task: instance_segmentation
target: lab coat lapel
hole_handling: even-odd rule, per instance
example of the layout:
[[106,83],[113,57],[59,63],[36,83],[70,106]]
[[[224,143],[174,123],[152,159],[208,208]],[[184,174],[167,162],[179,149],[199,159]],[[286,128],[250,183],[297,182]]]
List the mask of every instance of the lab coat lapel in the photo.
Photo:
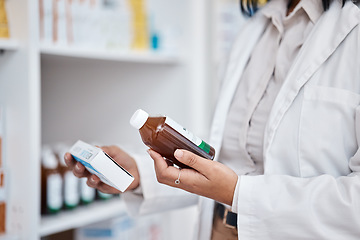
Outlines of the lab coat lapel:
[[273,140],[276,130],[284,115],[289,108],[301,89],[308,81],[318,68],[327,60],[349,33],[359,22],[358,17],[359,10],[352,2],[347,2],[343,8],[338,1],[334,1],[329,10],[324,13],[314,28],[300,51],[298,56],[295,60],[275,101],[272,110],[270,114],[266,131],[264,144],[265,150],[264,160],[266,161],[267,152]]
[[[214,115],[211,132],[210,144],[216,149],[216,155],[214,161],[217,161],[219,154],[222,141],[224,128],[227,114],[239,81],[252,51],[255,45],[262,34],[267,24],[268,19],[261,14],[257,14],[246,22],[240,34],[234,44],[235,47],[232,51],[225,74],[224,80],[222,86],[222,88]],[[197,239],[203,240],[211,238],[212,211],[208,211],[213,207],[213,201],[205,198],[200,198],[199,206],[201,210],[200,215],[201,220],[198,225],[199,229],[199,235]]]
[[240,35],[237,38],[234,44],[235,48],[233,49],[229,59],[222,87],[216,109],[215,111],[212,125],[210,142],[217,152],[215,159],[216,161],[219,154],[226,117],[238,83],[253,49],[258,40],[262,34],[269,20],[261,14],[257,14],[250,19],[245,23]]

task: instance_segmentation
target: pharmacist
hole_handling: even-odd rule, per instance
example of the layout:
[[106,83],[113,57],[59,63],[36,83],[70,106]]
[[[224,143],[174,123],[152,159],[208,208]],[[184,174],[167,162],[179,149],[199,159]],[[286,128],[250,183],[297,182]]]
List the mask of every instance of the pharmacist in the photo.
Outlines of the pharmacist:
[[[274,239],[278,240],[285,239],[360,239],[360,24],[360,10],[352,1],[332,0],[272,0],[257,10],[257,0],[242,3],[242,10],[253,16],[248,19],[232,50],[212,126],[210,143],[217,151],[215,161],[210,161],[183,150],[177,150],[174,155],[181,162],[196,169],[178,169],[169,165],[158,153],[148,150],[153,162],[139,156],[131,157],[117,147],[109,146],[103,148],[136,177],[127,194],[129,209],[145,213],[198,203],[199,211],[196,239]],[[114,189],[100,182],[98,178],[85,171],[83,167],[66,154],[65,158],[77,177],[88,177],[88,185],[108,193],[115,193]]]

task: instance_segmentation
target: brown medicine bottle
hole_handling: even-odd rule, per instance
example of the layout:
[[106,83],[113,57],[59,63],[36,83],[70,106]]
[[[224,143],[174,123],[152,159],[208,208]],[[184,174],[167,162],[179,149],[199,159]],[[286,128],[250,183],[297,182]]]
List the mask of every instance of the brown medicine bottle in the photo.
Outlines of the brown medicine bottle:
[[166,116],[153,117],[143,110],[139,109],[133,115],[130,120],[131,125],[139,130],[143,142],[149,147],[160,154],[168,160],[182,168],[190,168],[176,160],[174,153],[176,149],[184,149],[192,152],[202,157],[213,160],[215,155],[215,149],[180,125],[170,118]]
[[61,210],[63,203],[63,197],[62,193],[63,181],[59,168],[59,164],[53,151],[49,146],[43,146],[42,153],[41,186],[41,190],[42,214],[53,214],[58,212]]
[[2,140],[3,136],[3,123],[5,119],[3,115],[4,112],[0,105],[0,235],[4,234],[6,231],[6,212],[7,204],[6,199],[5,178],[5,172],[3,168],[3,158],[2,160],[3,154],[3,144]]

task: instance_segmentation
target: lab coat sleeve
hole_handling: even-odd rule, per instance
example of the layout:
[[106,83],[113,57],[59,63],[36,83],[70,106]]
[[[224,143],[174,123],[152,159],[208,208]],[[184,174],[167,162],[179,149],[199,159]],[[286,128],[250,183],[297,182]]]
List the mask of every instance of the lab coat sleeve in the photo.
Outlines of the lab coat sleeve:
[[[349,161],[350,174],[346,176],[335,177],[327,174],[308,178],[304,178],[280,175],[241,176],[238,194],[238,223],[239,239],[243,240],[252,239],[259,239],[264,240],[269,239],[289,239],[293,240],[300,239],[344,239],[351,240],[360,239],[360,148],[356,153]],[[360,111],[357,111],[357,121],[358,125],[356,131],[358,144],[360,141]]]
[[172,209],[185,207],[197,204],[199,198],[195,195],[182,190],[158,183],[156,177],[153,161],[145,150],[144,153],[137,153],[132,155],[137,163],[140,176],[140,192],[138,188],[132,192],[125,192],[123,195],[129,214],[133,216],[155,213]]

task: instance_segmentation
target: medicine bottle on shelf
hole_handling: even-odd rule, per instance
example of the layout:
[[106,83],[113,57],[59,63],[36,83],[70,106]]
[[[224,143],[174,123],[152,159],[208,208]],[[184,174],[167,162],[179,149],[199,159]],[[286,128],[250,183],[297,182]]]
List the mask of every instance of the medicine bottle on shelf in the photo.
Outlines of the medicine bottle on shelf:
[[67,151],[69,148],[62,144],[58,144],[56,147],[56,157],[58,161],[61,175],[62,177],[63,183],[62,196],[63,194],[64,208],[67,209],[73,209],[77,207],[79,205],[80,201],[80,196],[79,192],[80,182],[79,178],[77,178],[67,166],[65,162],[64,156]]
[[0,236],[6,232],[6,228],[7,208],[7,194],[5,182],[5,172],[1,167],[0,170]]
[[80,181],[80,194],[81,204],[86,205],[91,203],[95,201],[96,195],[96,191],[95,189],[88,186],[87,183],[88,178],[81,178]]
[[133,115],[130,120],[130,124],[134,127],[139,130],[143,142],[149,147],[160,154],[168,160],[179,167],[184,168],[190,168],[175,159],[174,154],[176,149],[183,149],[188,150],[202,157],[213,160],[215,155],[215,149],[180,125],[170,118],[166,116],[149,116],[149,114],[143,110],[139,109]]
[[7,220],[6,222],[7,202],[7,189],[6,184],[7,178],[3,156],[4,151],[3,151],[4,123],[5,119],[4,116],[4,112],[1,105],[0,106],[0,235],[5,233],[6,231],[6,226]]
[[58,212],[61,210],[63,203],[62,189],[63,185],[63,181],[60,173],[59,166],[58,162],[54,153],[50,147],[44,146],[42,150],[42,159],[41,180],[42,188],[41,196],[41,200],[42,204],[41,208],[42,210],[42,214],[53,214]]
[[96,191],[97,195],[97,199],[102,200],[106,200],[111,199],[114,195],[112,194],[104,193],[98,190]]

